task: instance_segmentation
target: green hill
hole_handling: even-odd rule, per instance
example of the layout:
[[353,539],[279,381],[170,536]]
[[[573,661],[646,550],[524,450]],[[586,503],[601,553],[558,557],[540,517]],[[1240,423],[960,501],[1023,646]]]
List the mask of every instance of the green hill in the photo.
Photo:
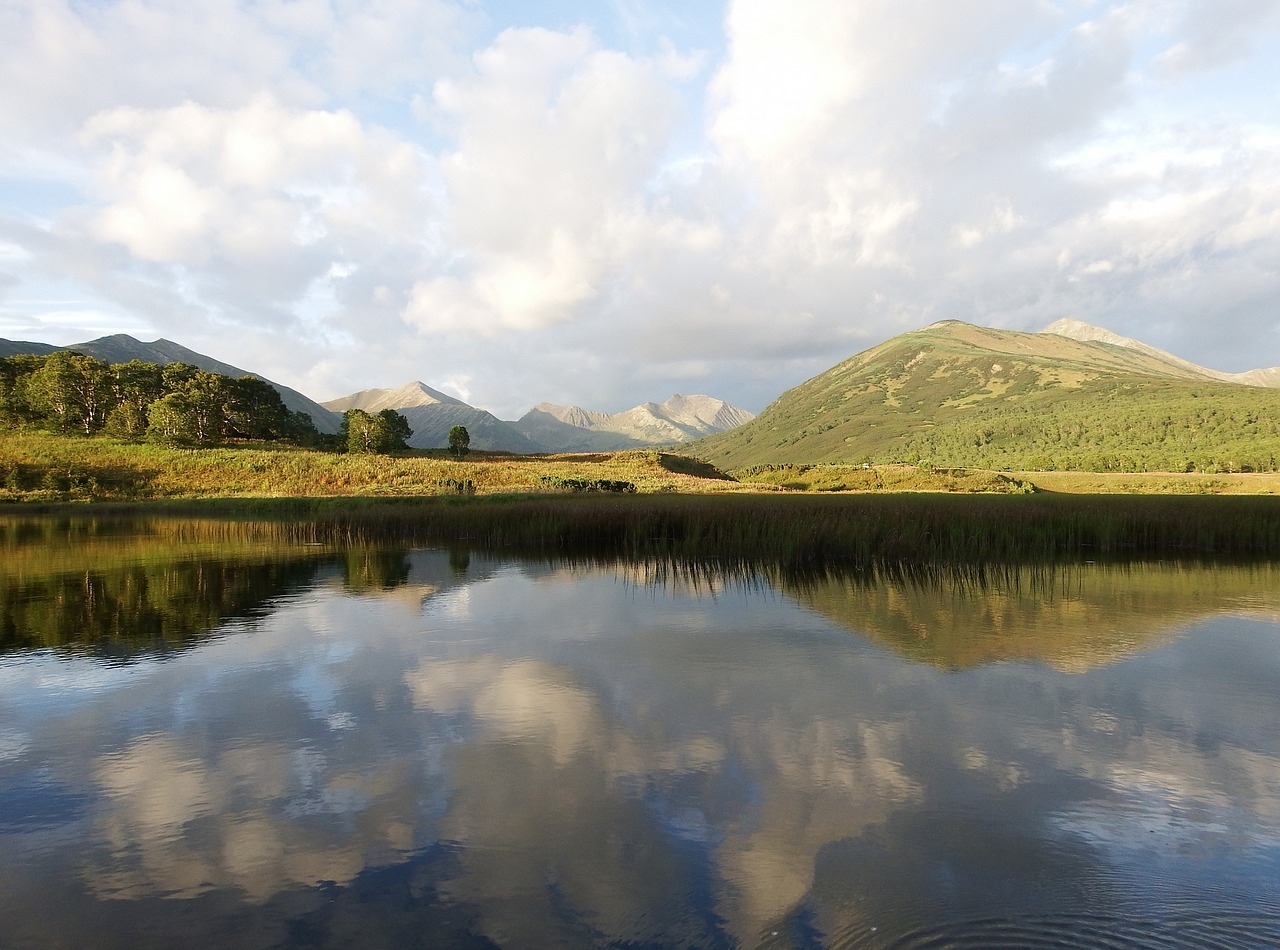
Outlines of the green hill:
[[1050,469],[1093,471],[1273,471],[1280,467],[1280,389],[1225,382],[1211,372],[1130,340],[1119,343],[1071,338],[1054,332],[1026,333],[983,328],[948,320],[886,341],[789,390],[750,423],[696,443],[693,449],[726,470],[792,463],[893,462],[1015,470]]

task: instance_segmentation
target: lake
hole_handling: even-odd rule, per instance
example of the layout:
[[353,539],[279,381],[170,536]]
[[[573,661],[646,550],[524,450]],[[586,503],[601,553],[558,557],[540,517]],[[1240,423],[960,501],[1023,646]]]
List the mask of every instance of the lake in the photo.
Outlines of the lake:
[[300,543],[276,525],[247,522],[6,518],[0,533],[0,947],[738,947],[977,948],[981,947],[1244,948],[1280,946],[1280,565],[1154,563],[805,575],[650,564],[534,561],[468,551]]

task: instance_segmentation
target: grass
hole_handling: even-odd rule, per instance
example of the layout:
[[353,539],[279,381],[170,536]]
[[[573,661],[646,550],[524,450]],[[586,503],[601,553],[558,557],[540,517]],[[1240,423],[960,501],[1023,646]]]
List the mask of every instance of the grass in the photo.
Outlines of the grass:
[[1017,480],[1032,484],[1042,491],[1079,494],[1160,494],[1183,495],[1280,495],[1280,473],[1229,473],[1213,474],[1169,472],[1154,473],[1045,472],[1044,471],[1009,473]]
[[94,506],[102,517],[139,511],[191,519],[262,519],[282,523],[285,537],[297,543],[434,545],[460,543],[484,550],[557,557],[573,556],[777,566],[787,570],[866,569],[882,564],[1050,563],[1066,559],[1123,557],[1280,557],[1280,498],[1233,496],[1110,496],[1051,494],[1016,495],[739,493],[719,494],[536,495],[406,499],[358,498],[177,500],[134,506]]
[[904,465],[852,465],[827,463],[812,465],[789,464],[762,466],[735,472],[736,477],[746,484],[770,486],[797,491],[836,492],[852,491],[865,492],[893,492],[918,491],[972,493],[1028,493],[1037,489],[1029,481],[1002,473],[971,469],[935,469]]
[[459,461],[438,452],[416,452],[393,456],[343,455],[290,447],[233,446],[198,449],[181,449],[100,438],[89,439],[34,432],[13,432],[0,435],[0,501],[28,502],[154,500],[190,498],[399,497],[568,493],[598,490],[694,494],[740,492],[903,492],[1024,493],[1037,490],[1073,493],[1280,494],[1280,474],[1193,474],[1171,473],[998,472],[903,465],[793,464],[759,466],[727,475],[705,461],[651,449],[616,453],[526,456],[476,452]]
[[183,449],[98,438],[88,439],[33,432],[13,432],[0,436],[0,500],[46,502],[73,499],[102,500],[243,497],[407,496],[571,491],[584,488],[628,486],[638,492],[694,492],[736,490],[740,486],[710,465],[656,451],[525,457],[475,452],[460,460],[429,453],[407,453],[395,456],[334,454],[289,447],[232,446],[219,448]]
[[[394,457],[333,455],[297,449],[234,448],[190,450],[23,433],[0,439],[0,471],[7,481],[13,524],[24,514],[76,512],[107,520],[114,515],[174,515],[189,526],[208,520],[273,521],[272,544],[455,544],[551,556],[589,556],[770,565],[796,570],[900,564],[1049,562],[1063,558],[1133,556],[1280,557],[1280,476],[1085,476],[1062,473],[1007,474],[975,471],[934,471],[905,466],[777,466],[740,473],[743,481],[734,481],[705,463],[655,451],[546,457],[476,456],[461,461],[418,454]],[[1168,494],[1121,494],[1160,489]]]

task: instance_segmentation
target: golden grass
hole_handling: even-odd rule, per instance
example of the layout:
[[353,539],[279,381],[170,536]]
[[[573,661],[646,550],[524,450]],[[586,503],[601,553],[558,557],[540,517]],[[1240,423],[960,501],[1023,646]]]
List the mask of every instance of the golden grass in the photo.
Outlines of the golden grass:
[[557,491],[557,480],[629,482],[639,493],[731,491],[741,487],[717,473],[708,466],[655,451],[527,457],[473,453],[460,460],[420,452],[392,456],[335,454],[290,447],[235,446],[197,449],[180,449],[148,444],[132,444],[104,438],[88,439],[18,431],[0,436],[0,500],[55,501],[70,498],[103,499],[249,497],[412,496],[425,495],[539,493]]
[[1063,494],[1242,495],[1280,495],[1280,474],[1021,472],[1000,473],[976,469],[932,470],[913,466],[832,464],[768,466],[736,472],[737,482],[698,460],[658,451],[531,456],[473,453],[460,461],[438,453],[409,453],[393,456],[333,454],[292,447],[231,446],[217,448],[185,449],[29,432],[0,434],[0,501],[55,502],[70,500],[124,500],[224,498],[293,498],[540,494],[566,493],[566,483],[626,483],[638,493],[722,494],[728,492],[875,492],[1014,493],[1038,490]]
[[1280,495],[1280,473],[1235,473],[1213,474],[1191,473],[1102,473],[1080,472],[1037,472],[1010,472],[1013,477],[1033,484],[1042,491],[1076,494],[1167,494],[1190,495]]

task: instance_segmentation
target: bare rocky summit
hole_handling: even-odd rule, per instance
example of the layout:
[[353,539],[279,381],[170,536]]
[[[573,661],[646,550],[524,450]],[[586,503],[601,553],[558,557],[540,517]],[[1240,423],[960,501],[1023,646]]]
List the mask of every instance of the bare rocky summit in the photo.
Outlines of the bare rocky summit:
[[752,413],[712,396],[675,394],[663,403],[647,402],[617,413],[596,412],[577,406],[564,406],[541,403],[512,425],[530,439],[556,451],[614,451],[651,445],[679,444],[728,430],[755,417]]

